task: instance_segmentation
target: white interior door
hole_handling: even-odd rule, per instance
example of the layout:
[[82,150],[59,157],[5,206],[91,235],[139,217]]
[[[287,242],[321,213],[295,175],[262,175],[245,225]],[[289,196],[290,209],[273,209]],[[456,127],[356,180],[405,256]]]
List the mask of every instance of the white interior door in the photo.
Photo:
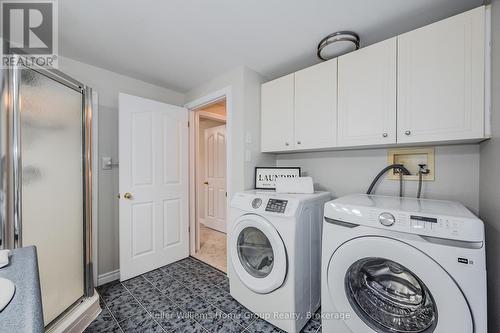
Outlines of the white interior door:
[[122,281],[188,256],[189,252],[188,227],[188,115],[187,109],[121,93],[119,99],[119,154],[120,158],[119,185],[121,195],[119,208],[120,220],[119,228],[120,240],[120,277]]
[[204,221],[206,226],[225,233],[226,231],[226,210],[227,206],[226,187],[226,125],[209,128],[204,130],[205,158],[205,219]]

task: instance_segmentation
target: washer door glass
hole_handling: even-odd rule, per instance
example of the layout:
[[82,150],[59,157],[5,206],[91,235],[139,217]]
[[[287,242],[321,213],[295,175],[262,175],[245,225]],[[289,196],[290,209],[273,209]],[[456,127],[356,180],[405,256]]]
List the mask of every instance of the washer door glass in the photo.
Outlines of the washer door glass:
[[345,291],[350,304],[361,319],[369,326],[378,332],[398,332],[405,333],[424,332],[429,333],[434,331],[438,318],[437,308],[433,297],[424,283],[413,273],[405,267],[391,260],[371,257],[360,259],[350,266],[346,273],[345,280]]
[[248,288],[257,293],[263,294],[270,293],[283,285],[287,272],[287,258],[285,245],[280,235],[271,222],[265,218],[261,216],[253,214],[246,214],[239,217],[235,222],[229,232],[228,253],[230,260],[231,266],[239,280]]
[[240,261],[247,272],[254,277],[261,278],[268,276],[273,269],[274,259],[274,254],[273,249],[269,240],[263,232],[254,227],[247,227],[241,231],[238,237],[237,244],[238,258],[239,256]]

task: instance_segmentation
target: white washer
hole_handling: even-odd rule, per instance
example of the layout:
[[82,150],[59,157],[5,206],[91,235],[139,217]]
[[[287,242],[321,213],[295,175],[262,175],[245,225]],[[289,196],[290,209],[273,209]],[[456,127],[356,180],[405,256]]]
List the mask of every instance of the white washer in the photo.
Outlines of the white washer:
[[486,281],[484,231],[483,223],[464,206],[455,202],[366,195],[351,195],[328,202],[325,206],[325,219],[323,229],[322,272],[322,300],[323,332],[341,333],[390,332],[481,333],[486,332]]
[[288,332],[299,332],[320,305],[321,233],[324,204],[332,198],[328,192],[317,192],[313,194],[278,194],[274,192],[254,191],[236,193],[231,203],[231,213],[228,231],[228,273],[231,295],[242,304],[272,324]]

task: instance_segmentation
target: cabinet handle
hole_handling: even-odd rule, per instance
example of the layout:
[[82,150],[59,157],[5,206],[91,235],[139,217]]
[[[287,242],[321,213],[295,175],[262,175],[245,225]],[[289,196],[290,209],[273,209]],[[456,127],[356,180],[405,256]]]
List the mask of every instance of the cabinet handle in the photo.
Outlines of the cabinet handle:
[[388,133],[385,133],[385,132],[381,135],[385,138],[388,137]]
[[285,146],[289,146],[289,143],[287,142],[285,142]]
[[301,141],[297,141],[297,144],[301,144]]
[[409,136],[410,134],[411,136],[411,131],[410,130],[406,130],[405,133],[405,135]]

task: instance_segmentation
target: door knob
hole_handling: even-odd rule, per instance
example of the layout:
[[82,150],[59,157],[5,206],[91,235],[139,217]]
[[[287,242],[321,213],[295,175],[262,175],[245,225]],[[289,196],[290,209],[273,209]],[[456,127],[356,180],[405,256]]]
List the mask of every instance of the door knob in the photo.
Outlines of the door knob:
[[301,144],[301,141],[297,141],[297,144]]
[[124,195],[124,198],[127,199],[131,199],[132,198],[132,194],[128,192],[127,191]]
[[285,146],[289,146],[289,143],[287,142],[285,142]]
[[207,181],[204,182],[205,185],[209,185],[209,182]]
[[381,135],[385,138],[388,137],[388,133],[383,133],[383,135]]
[[410,130],[406,130],[405,133],[405,135],[409,136],[411,133],[411,131]]

